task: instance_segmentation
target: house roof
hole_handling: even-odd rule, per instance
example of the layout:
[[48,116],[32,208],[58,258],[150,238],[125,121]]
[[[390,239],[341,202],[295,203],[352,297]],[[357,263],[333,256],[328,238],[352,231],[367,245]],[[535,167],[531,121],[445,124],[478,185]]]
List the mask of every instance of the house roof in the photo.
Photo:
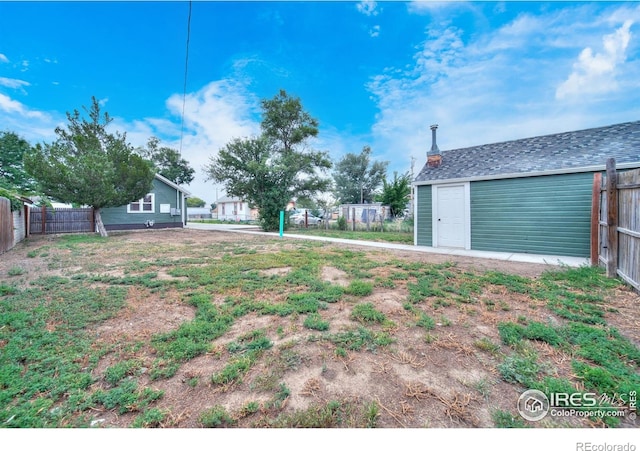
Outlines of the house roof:
[[222,196],[224,197],[220,197],[217,201],[217,203],[240,202],[244,202],[245,201],[239,198],[235,197]]
[[455,180],[491,179],[559,173],[579,172],[604,169],[607,159],[615,158],[617,167],[640,167],[640,121],[635,121],[602,127],[535,137],[444,151],[441,152],[442,159],[439,167],[430,167],[426,164],[415,179],[414,184],[427,184]]
[[191,195],[191,193],[185,189],[161,175],[157,173],[156,172],[155,177],[155,178],[161,181],[171,187],[183,193],[187,197]]

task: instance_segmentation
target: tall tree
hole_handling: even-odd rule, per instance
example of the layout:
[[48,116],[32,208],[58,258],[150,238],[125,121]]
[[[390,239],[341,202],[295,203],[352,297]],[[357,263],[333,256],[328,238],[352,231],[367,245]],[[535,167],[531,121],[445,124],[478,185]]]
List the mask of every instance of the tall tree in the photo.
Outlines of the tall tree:
[[371,148],[368,146],[364,146],[360,154],[348,153],[336,164],[333,174],[335,195],[340,203],[371,203],[384,180],[388,163],[379,161],[371,162]]
[[177,184],[189,184],[194,178],[195,169],[191,168],[187,160],[181,157],[180,153],[176,150],[172,148],[164,146],[160,146],[160,140],[156,137],[151,137],[148,141],[146,148],[141,148],[137,150],[139,154],[153,163],[158,173],[169,180]]
[[193,196],[194,197],[188,197],[186,203],[188,208],[189,207],[193,207],[200,208],[205,206],[206,202],[203,200],[197,197]]
[[25,171],[23,162],[24,154],[31,149],[31,145],[24,139],[13,132],[0,132],[0,186],[22,193],[27,193],[34,192],[36,188],[35,180]]
[[100,209],[124,205],[141,198],[151,191],[154,173],[151,163],[143,159],[126,140],[126,134],[106,132],[106,128],[111,121],[108,113],[101,114],[97,99],[93,96],[91,109],[84,108],[90,119],[81,117],[79,112],[67,113],[68,124],[66,129],[61,127],[56,128],[55,132],[58,137],[53,143],[35,146],[24,155],[25,168],[38,182],[46,195],[63,202],[92,206],[95,210],[96,228],[103,237],[108,235],[101,218]]
[[401,216],[407,205],[411,191],[411,178],[408,172],[398,177],[398,172],[394,172],[394,176],[393,181],[389,183],[385,178],[383,181],[383,189],[381,194],[377,198],[377,200],[390,207],[391,216],[395,218]]
[[261,125],[262,134],[256,137],[233,140],[220,150],[216,157],[211,157],[205,171],[209,179],[225,185],[225,190],[228,195],[242,198],[258,209],[261,226],[266,231],[279,230],[279,212],[285,209],[288,202],[295,197],[310,197],[319,191],[326,190],[331,181],[322,174],[332,166],[327,153],[307,148],[307,141],[318,133],[318,122],[303,109],[300,99],[296,97],[291,97],[282,89],[275,97],[261,102],[263,117]]

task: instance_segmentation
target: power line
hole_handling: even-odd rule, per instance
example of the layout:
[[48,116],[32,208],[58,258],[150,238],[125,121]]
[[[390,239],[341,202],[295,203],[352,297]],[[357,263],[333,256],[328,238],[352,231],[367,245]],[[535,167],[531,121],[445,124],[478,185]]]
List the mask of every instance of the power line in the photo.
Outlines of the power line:
[[189,45],[190,41],[190,27],[191,19],[192,3],[193,2],[189,1],[189,7],[187,27],[186,53],[185,62],[184,80],[183,95],[183,99],[181,121],[181,125],[180,148],[180,154],[182,153],[182,149],[184,129],[184,117],[186,98],[187,81],[188,69]]

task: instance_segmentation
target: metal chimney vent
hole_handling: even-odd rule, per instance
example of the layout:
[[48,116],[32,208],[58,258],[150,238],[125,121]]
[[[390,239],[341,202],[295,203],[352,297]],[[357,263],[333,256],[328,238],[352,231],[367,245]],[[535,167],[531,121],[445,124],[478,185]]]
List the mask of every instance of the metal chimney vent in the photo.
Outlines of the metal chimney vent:
[[430,151],[427,153],[435,155],[440,154],[440,151],[437,145],[436,138],[436,131],[439,125],[435,124],[430,126],[432,133],[432,145]]

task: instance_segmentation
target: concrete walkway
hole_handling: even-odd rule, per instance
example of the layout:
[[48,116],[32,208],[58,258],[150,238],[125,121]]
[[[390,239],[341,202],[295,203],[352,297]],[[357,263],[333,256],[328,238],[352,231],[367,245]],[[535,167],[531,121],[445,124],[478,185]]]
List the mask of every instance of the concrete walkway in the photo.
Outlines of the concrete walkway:
[[[450,248],[439,248],[389,243],[346,239],[306,235],[299,235],[292,233],[284,233],[282,238],[321,241],[376,248],[401,250],[403,251],[429,253],[445,255],[460,256],[508,261],[551,265],[577,267],[590,264],[590,260],[586,258],[564,256],[529,254],[456,249]],[[279,238],[279,233],[264,232],[254,225],[234,224],[220,224],[188,223],[186,227],[190,229],[223,231],[268,236],[272,238]]]

